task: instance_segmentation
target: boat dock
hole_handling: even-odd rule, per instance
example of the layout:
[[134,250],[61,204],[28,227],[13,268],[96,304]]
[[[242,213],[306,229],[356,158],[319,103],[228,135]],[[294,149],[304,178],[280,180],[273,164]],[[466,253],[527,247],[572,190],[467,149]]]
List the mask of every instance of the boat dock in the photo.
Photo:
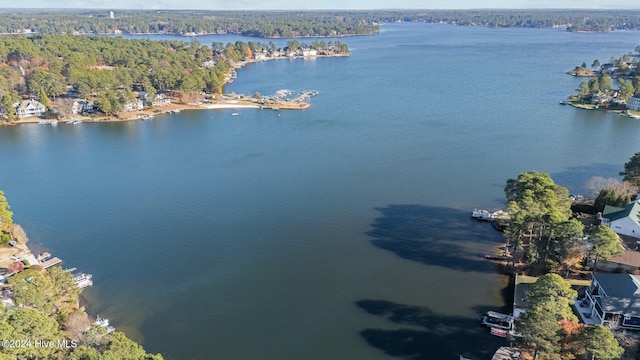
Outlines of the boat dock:
[[47,269],[53,266],[54,266],[58,265],[62,263],[62,260],[56,257],[54,257],[44,261],[39,261],[40,265],[43,269]]
[[521,358],[521,353],[518,349],[507,347],[500,347],[496,352],[492,358],[492,360],[520,360]]

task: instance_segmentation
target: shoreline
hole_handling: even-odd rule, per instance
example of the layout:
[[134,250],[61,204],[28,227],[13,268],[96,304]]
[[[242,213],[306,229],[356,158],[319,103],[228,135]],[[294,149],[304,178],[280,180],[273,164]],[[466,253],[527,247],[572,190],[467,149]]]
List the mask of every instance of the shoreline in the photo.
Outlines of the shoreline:
[[[97,123],[120,122],[140,120],[149,120],[156,115],[171,113],[175,113],[187,110],[239,109],[246,108],[269,109],[276,111],[281,110],[302,110],[310,108],[310,104],[305,102],[299,102],[286,100],[266,101],[253,98],[241,98],[232,100],[220,100],[200,102],[195,104],[173,103],[163,106],[149,107],[142,110],[127,112],[122,112],[115,116],[108,116],[103,114],[92,116],[75,115],[61,120],[55,119],[46,119],[39,117],[28,117],[8,122],[1,122],[0,126],[8,126],[24,124],[37,123],[44,121],[48,123],[54,121],[65,123],[75,120],[88,123]],[[277,60],[307,59],[341,57],[349,57],[351,53],[338,53],[334,54],[326,54],[311,56],[273,57],[258,60],[254,59],[245,60],[232,65],[231,69],[225,74],[225,84],[231,83],[233,80],[231,76],[232,71],[243,68],[248,64]]]

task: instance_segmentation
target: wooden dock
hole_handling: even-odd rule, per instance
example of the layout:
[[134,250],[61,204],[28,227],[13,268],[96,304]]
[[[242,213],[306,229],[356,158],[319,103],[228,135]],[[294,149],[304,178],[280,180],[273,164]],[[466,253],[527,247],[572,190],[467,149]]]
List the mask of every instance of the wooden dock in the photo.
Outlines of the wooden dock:
[[520,352],[518,349],[507,347],[502,347],[497,350],[492,359],[493,360],[517,360],[521,359]]
[[58,265],[62,263],[62,260],[57,257],[53,257],[43,262],[40,262],[40,267],[41,265],[43,269],[47,269],[53,266]]

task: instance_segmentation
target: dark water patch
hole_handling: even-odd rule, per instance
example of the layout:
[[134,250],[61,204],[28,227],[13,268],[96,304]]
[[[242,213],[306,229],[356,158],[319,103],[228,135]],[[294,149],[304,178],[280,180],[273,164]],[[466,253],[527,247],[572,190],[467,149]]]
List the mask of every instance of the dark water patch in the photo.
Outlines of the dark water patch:
[[[501,346],[505,345],[505,340],[489,335],[488,330],[480,326],[479,319],[468,318],[452,315],[445,315],[437,314],[428,307],[408,305],[384,300],[361,300],[356,302],[357,306],[371,314],[383,317],[396,324],[413,326],[420,328],[386,329],[364,329],[359,333],[370,345],[379,349],[389,355],[413,360],[432,359],[454,359],[461,355],[477,359],[489,358],[494,351]],[[481,313],[492,309],[478,306],[477,310]]]
[[502,236],[487,223],[476,221],[470,218],[470,213],[461,210],[442,207],[435,207],[420,205],[390,205],[384,208],[375,209],[382,213],[381,217],[375,219],[371,225],[372,229],[367,233],[372,239],[372,244],[378,247],[392,252],[405,259],[421,262],[428,265],[442,266],[461,271],[496,272],[497,266],[482,257],[488,252],[492,251],[492,247],[502,242]]

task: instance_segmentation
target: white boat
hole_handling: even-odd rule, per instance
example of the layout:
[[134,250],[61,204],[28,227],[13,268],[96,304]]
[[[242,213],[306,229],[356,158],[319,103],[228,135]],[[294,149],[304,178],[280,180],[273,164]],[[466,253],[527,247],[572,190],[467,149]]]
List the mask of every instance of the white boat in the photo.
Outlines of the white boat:
[[79,288],[85,288],[93,285],[92,279],[92,275],[88,274],[80,273],[81,274],[74,275],[73,279],[76,284]]
[[44,120],[41,120],[37,123],[42,125],[43,124],[48,124],[48,122]]
[[485,210],[482,210],[474,209],[471,215],[471,217],[475,219],[487,221],[492,219],[492,215],[489,211]]
[[58,125],[58,121],[56,120],[52,120],[54,121],[50,121],[49,124],[52,126],[56,126]]
[[236,112],[235,112],[230,114],[233,116],[237,116],[240,114]]
[[484,325],[493,328],[509,331],[513,329],[514,321],[514,317],[510,315],[499,313],[492,311],[488,311],[484,317],[483,315],[482,321],[482,325]]
[[67,124],[76,125],[80,124],[81,122],[80,120],[76,119],[70,121],[68,121]]
[[113,332],[115,329],[114,327],[109,324],[109,320],[105,318],[102,318],[98,315],[94,324],[101,326],[107,329],[107,333]]

